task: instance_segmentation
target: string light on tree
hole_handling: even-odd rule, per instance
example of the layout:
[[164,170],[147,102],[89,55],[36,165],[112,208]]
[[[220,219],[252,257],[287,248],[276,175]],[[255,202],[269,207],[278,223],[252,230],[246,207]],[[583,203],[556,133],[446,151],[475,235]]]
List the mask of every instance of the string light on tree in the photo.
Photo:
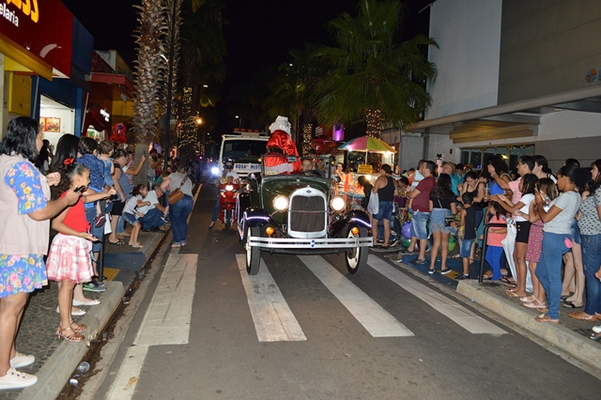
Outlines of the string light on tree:
[[366,112],[366,120],[367,128],[366,132],[367,136],[379,138],[382,127],[382,122],[383,118],[382,115],[381,110],[377,109],[376,110],[368,109]]
[[303,124],[302,145],[302,154],[303,156],[308,155],[311,147],[312,136],[313,126],[312,124],[305,124],[304,126]]

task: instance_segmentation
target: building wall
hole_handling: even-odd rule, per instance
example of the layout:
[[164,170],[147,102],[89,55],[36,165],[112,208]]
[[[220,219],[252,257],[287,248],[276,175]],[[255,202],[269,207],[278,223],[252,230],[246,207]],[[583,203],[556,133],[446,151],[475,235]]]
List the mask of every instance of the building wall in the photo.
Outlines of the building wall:
[[[601,0],[503,0],[500,73],[499,78],[499,104],[503,104],[582,88],[592,84],[599,84],[598,74],[601,69],[601,42],[598,37],[601,30]],[[596,78],[590,84],[586,79],[587,74],[592,68],[597,72]]]
[[541,123],[538,127],[536,136],[519,138],[462,144],[458,148],[447,135],[429,135],[428,149],[426,157],[431,160],[435,160],[438,153],[442,153],[446,161],[459,162],[462,148],[477,148],[500,147],[509,145],[514,146],[526,144],[535,144],[535,154],[542,154],[548,159],[550,167],[555,171],[560,167],[565,159],[574,158],[579,159],[583,166],[601,157],[601,114],[571,111],[561,111],[553,113],[542,115]]
[[426,111],[426,119],[430,119],[497,105],[500,49],[502,0],[438,0],[432,4],[430,18],[430,36],[437,41],[439,48],[430,47],[429,52],[429,60],[437,65],[437,79],[428,89],[433,99],[432,106]]

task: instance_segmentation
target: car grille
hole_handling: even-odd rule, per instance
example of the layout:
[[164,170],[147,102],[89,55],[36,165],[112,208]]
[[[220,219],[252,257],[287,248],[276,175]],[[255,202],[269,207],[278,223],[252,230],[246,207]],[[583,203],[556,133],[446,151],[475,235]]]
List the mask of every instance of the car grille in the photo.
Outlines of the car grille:
[[306,236],[302,234],[305,233],[309,237],[317,237],[325,234],[327,227],[327,218],[326,213],[327,209],[325,196],[320,191],[309,188],[298,190],[291,196],[289,210],[289,232],[293,237]]

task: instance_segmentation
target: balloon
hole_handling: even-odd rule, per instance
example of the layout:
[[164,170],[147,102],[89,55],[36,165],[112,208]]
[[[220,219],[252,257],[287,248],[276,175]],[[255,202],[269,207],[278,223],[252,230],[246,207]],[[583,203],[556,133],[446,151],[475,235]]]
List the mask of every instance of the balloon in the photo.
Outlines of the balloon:
[[411,222],[406,222],[402,227],[402,233],[405,238],[410,239],[411,237]]
[[410,238],[407,238],[403,236],[401,239],[401,245],[406,248],[408,248],[411,242]]

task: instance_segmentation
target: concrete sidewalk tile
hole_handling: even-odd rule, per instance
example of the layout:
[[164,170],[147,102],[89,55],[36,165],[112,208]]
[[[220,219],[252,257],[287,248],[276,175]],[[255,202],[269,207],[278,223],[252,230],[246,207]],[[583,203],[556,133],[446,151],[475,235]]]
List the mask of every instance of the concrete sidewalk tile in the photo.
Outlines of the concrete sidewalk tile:
[[80,343],[74,343],[62,340],[50,357],[36,374],[38,381],[36,385],[23,389],[17,399],[22,400],[33,399],[48,399],[57,397],[72,373],[88,350],[89,343],[95,340],[103,326],[108,320],[122,299],[125,292],[122,282],[112,282],[106,281],[107,290],[102,295],[100,304],[89,308],[87,313],[80,322],[87,325],[88,329],[84,333],[86,340]]
[[498,294],[498,289],[479,284],[476,280],[465,280],[458,283],[457,292],[461,294],[482,306],[507,319],[571,355],[580,362],[595,368],[601,367],[601,345],[567,327],[563,322],[568,319],[566,309],[561,315],[560,324],[542,323],[535,321],[534,317],[541,313],[526,308],[506,297]]

